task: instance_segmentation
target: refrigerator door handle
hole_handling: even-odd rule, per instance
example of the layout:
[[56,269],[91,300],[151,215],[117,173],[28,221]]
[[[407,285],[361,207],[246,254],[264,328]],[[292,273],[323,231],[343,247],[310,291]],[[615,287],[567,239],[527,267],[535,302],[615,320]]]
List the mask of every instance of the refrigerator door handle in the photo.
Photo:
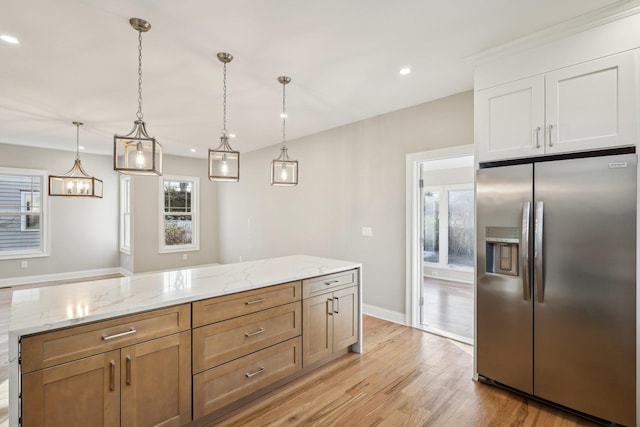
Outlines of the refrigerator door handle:
[[543,251],[544,213],[544,202],[539,200],[536,204],[535,221],[535,249],[534,253],[535,263],[536,293],[536,298],[538,303],[544,302],[544,284],[543,269],[544,255]]
[[530,277],[529,242],[530,226],[531,206],[531,202],[523,202],[521,232],[521,250],[520,252],[521,256],[520,263],[523,274],[523,298],[526,302],[530,299],[531,291]]

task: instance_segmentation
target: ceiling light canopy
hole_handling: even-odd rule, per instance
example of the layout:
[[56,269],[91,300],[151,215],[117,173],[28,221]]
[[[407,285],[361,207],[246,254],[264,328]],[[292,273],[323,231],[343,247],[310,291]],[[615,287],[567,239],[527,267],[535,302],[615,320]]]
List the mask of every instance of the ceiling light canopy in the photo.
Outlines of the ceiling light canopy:
[[162,175],[162,147],[154,137],[149,136],[143,119],[142,106],[142,33],[150,30],[151,26],[146,20],[132,17],[129,21],[134,30],[138,31],[138,110],[132,131],[125,135],[114,135],[114,170],[121,173],[135,175]]
[[103,198],[103,181],[94,177],[89,175],[82,167],[79,153],[79,129],[83,122],[72,122],[77,127],[76,150],[76,157],[74,165],[69,171],[62,175],[49,175],[49,196],[55,196],[89,198]]
[[278,82],[282,84],[282,109],[280,117],[282,118],[282,147],[279,157],[273,160],[271,166],[271,186],[295,186],[298,182],[298,162],[290,158],[287,151],[286,142],[286,120],[287,116],[286,107],[286,97],[285,88],[287,84],[291,82],[291,78],[287,76],[281,76],[277,78]]
[[229,144],[229,135],[226,124],[226,103],[227,83],[226,72],[227,64],[233,60],[233,55],[222,52],[217,54],[217,59],[223,63],[223,127],[220,139],[220,145],[215,149],[209,149],[209,159],[208,176],[211,181],[239,181],[239,167],[240,153],[233,150]]

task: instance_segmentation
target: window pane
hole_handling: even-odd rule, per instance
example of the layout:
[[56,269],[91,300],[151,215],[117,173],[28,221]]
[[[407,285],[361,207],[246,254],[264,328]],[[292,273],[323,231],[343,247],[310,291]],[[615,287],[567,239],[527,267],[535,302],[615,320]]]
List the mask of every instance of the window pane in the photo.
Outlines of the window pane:
[[186,216],[182,215],[178,216],[170,215],[165,215],[165,245],[169,246],[176,245],[184,245],[192,243],[192,220],[191,216]]
[[174,213],[179,212],[190,213],[192,204],[191,201],[191,183],[180,181],[164,181],[165,204],[164,202],[165,212],[172,212]]
[[451,265],[474,266],[473,248],[474,230],[474,200],[473,189],[467,190],[450,190],[448,193],[448,238],[449,239],[448,262]]
[[41,210],[40,194],[42,177],[25,175],[0,175],[0,254],[9,254],[13,252],[21,253],[28,252],[38,252],[42,249]]
[[439,260],[439,192],[426,191],[424,194],[424,222],[423,226],[424,240],[424,261],[437,263]]

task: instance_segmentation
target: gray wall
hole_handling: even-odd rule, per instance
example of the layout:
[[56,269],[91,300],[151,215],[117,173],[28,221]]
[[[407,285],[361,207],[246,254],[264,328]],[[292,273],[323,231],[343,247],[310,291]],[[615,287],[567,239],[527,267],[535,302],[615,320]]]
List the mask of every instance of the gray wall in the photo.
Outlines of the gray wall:
[[[165,155],[163,159],[163,174],[194,177],[200,177],[200,251],[169,253],[159,253],[159,187],[160,177],[144,176],[135,176],[132,180],[132,205],[133,213],[132,247],[133,252],[132,259],[123,254],[123,266],[134,273],[171,269],[181,267],[215,263],[218,259],[218,237],[217,186],[221,184],[208,181],[207,160]],[[183,260],[184,253],[188,256],[188,260]]]
[[[387,114],[293,141],[289,145],[289,154],[300,162],[299,186],[293,187],[269,187],[270,161],[279,154],[277,146],[241,155],[241,181],[237,183],[224,183],[219,186],[220,261],[224,263],[301,253],[363,262],[364,268],[364,303],[403,313],[405,301],[405,160],[406,154],[473,143],[473,93],[470,91]],[[361,226],[373,227],[373,237],[361,237]]]
[[[113,171],[111,157],[86,154],[81,153],[82,164],[86,172],[104,181],[104,192],[103,199],[73,199],[57,197],[50,197],[51,232],[50,237],[50,257],[26,258],[30,267],[24,269],[20,268],[20,259],[8,260],[0,260],[0,279],[15,277],[30,276],[119,267],[118,242],[118,174]],[[27,147],[0,143],[0,166],[4,167],[47,170],[55,174],[66,173],[73,165],[76,152]]]

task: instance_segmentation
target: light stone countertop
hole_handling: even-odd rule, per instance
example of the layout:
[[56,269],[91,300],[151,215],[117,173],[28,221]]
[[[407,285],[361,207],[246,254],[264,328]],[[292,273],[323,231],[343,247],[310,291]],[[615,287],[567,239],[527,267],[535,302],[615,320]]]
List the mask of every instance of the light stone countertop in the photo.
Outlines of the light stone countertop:
[[263,287],[362,267],[360,263],[301,255],[230,264],[198,267],[161,272],[140,274],[127,277],[49,286],[13,291],[9,336],[16,337],[125,315]]

